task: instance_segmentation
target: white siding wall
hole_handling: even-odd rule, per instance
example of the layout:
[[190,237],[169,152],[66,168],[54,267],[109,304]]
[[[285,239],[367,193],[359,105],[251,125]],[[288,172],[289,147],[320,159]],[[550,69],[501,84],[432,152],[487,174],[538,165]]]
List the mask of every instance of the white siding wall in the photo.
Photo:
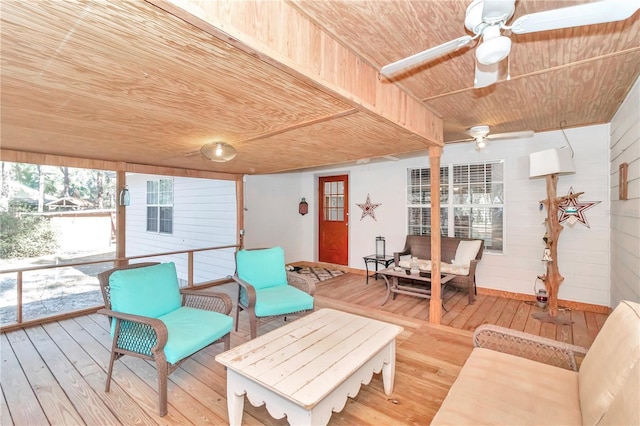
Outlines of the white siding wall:
[[[155,175],[127,174],[127,182],[131,196],[131,204],[127,209],[126,232],[127,236],[126,247],[126,255],[130,256],[218,246],[233,245],[237,243],[236,196],[235,181],[229,181],[174,177],[173,231],[171,235],[146,232],[146,181],[166,178]],[[234,249],[227,249],[194,253],[194,283],[222,278],[233,274],[235,269]],[[176,263],[179,279],[187,280],[187,254],[163,257],[160,261],[172,261]]]
[[[640,303],[640,79],[638,79],[622,105],[611,122],[610,162],[611,184],[611,216],[610,220],[611,232],[611,307],[616,306],[620,300],[632,300]],[[619,200],[618,183],[619,179],[618,170],[620,163],[628,162],[628,200]]]
[[[384,235],[388,254],[403,247],[407,226],[406,197],[407,168],[429,166],[427,155],[395,162],[385,162],[337,168],[321,172],[305,172],[264,176],[247,176],[247,197],[249,210],[245,212],[246,242],[248,247],[282,245],[287,252],[288,261],[301,260],[317,261],[317,180],[320,175],[350,174],[350,188],[349,267],[364,269],[362,257],[375,252],[375,236]],[[561,132],[538,133],[533,139],[492,142],[482,153],[476,152],[471,143],[446,146],[441,164],[505,159],[505,171],[507,204],[505,208],[505,253],[500,255],[486,254],[480,264],[477,276],[480,287],[532,294],[535,277],[545,271],[542,261],[545,212],[538,211],[539,201],[546,197],[545,179],[528,179],[528,153],[566,145]],[[560,290],[560,298],[608,306],[610,298],[609,243],[609,166],[608,161],[609,125],[601,125],[566,130],[575,152],[576,174],[559,177],[558,195],[566,194],[572,185],[576,192],[585,191],[579,201],[602,201],[585,213],[591,228],[579,224],[565,227],[559,242],[559,265],[565,281]],[[362,210],[354,204],[365,202],[368,193],[373,203],[382,203],[375,211],[376,221],[368,216],[361,220]],[[308,200],[310,209],[309,215],[303,217],[297,214],[297,205],[303,195]]]

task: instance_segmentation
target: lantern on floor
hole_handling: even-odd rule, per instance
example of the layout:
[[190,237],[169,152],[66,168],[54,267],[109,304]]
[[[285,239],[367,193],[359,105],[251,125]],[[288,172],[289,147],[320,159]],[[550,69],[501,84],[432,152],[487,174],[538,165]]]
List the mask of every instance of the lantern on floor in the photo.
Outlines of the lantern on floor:
[[384,258],[385,256],[385,238],[381,236],[377,236],[379,237],[376,237],[376,257],[380,258]]
[[299,204],[299,214],[304,215],[306,215],[308,212],[308,204],[305,199],[304,196]]

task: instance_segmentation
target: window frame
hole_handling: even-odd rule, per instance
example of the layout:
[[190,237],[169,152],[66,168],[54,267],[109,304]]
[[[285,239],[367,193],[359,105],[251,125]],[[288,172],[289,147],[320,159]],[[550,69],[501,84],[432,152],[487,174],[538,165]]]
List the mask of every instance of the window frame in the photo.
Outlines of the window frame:
[[[506,198],[505,159],[474,162],[454,163],[440,166],[440,172],[442,177],[445,170],[446,182],[440,184],[441,236],[457,237],[461,225],[456,225],[456,210],[465,208],[474,209],[486,209],[490,212],[492,208],[502,214],[502,229],[501,236],[501,241],[497,248],[491,247],[491,242],[488,243],[485,237],[485,249],[487,253],[500,254],[505,254],[505,236],[506,224],[505,220]],[[412,202],[415,197],[411,195],[416,193],[412,172],[430,170],[430,166],[425,167],[407,167],[406,188],[406,216],[407,224],[405,229],[409,235],[430,235],[430,219],[425,221],[424,215],[430,218],[430,182],[423,182],[418,204]],[[501,188],[501,202],[492,201],[487,203],[473,202],[471,187],[479,183],[470,181],[462,184],[467,185],[469,202],[457,200],[454,189],[456,182],[454,170],[458,167],[465,167],[469,170],[478,166],[482,166],[485,177],[482,184],[486,186]],[[486,179],[487,167],[496,164],[502,164],[501,179]],[[416,215],[413,209],[421,209],[420,215]],[[421,223],[416,223],[415,215],[420,217]],[[492,190],[483,194],[493,194]],[[413,232],[417,229],[421,229],[419,233]],[[459,238],[467,238],[465,235]]]
[[[174,178],[161,178],[146,181],[146,232],[155,234],[172,235],[173,231],[174,186]],[[156,213],[153,218],[150,215],[150,209],[154,209]],[[152,229],[150,226],[152,219],[155,225]],[[154,186],[154,190],[150,191],[150,186]],[[168,218],[166,214],[168,211]],[[167,224],[169,228],[167,231]]]

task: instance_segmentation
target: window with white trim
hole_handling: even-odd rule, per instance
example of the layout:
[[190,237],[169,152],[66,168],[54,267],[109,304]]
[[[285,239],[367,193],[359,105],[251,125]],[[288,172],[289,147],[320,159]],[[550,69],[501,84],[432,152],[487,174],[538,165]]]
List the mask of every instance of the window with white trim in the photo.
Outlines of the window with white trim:
[[[439,233],[444,236],[484,239],[485,250],[502,253],[503,249],[504,214],[504,164],[501,160],[476,163],[447,165],[440,168],[440,200],[441,208]],[[408,221],[408,235],[431,235],[431,217],[430,168],[425,168],[408,169],[407,195]]]
[[173,179],[160,179],[156,180],[147,181],[147,196],[146,200],[147,208],[147,231],[166,234],[172,234],[173,230]]

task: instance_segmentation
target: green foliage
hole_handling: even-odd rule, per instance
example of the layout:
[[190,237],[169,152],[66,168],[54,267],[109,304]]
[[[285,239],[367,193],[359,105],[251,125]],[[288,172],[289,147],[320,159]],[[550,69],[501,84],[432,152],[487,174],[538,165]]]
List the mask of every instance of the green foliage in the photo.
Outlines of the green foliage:
[[0,212],[0,258],[10,258],[33,257],[54,253],[58,246],[57,238],[55,232],[52,228],[48,219],[38,216],[23,215],[19,217],[7,212]]

